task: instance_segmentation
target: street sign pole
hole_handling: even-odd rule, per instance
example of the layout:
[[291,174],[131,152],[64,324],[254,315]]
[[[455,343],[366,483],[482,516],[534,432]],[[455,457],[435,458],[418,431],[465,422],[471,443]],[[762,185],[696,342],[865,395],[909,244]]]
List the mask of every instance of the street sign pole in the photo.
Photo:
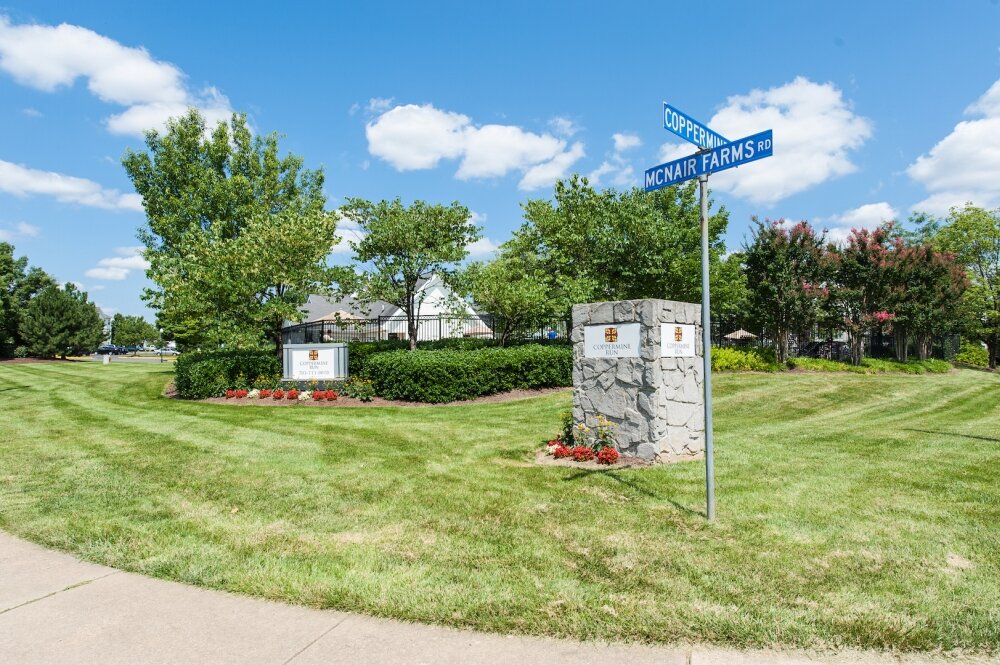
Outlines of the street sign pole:
[[706,496],[706,516],[709,521],[713,521],[715,517],[714,470],[713,437],[712,406],[711,355],[710,281],[709,276],[709,230],[707,186],[708,174],[699,176],[701,243],[702,273],[702,315],[703,359],[704,369],[703,374],[705,442]]
[[677,184],[697,177],[699,182],[702,274],[702,314],[706,495],[706,517],[710,522],[715,519],[714,454],[713,446],[711,340],[709,257],[708,199],[707,184],[709,174],[737,167],[773,155],[773,139],[771,129],[732,142],[702,123],[664,102],[663,107],[663,128],[701,148],[694,154],[646,169],[644,179],[645,191],[648,192]]

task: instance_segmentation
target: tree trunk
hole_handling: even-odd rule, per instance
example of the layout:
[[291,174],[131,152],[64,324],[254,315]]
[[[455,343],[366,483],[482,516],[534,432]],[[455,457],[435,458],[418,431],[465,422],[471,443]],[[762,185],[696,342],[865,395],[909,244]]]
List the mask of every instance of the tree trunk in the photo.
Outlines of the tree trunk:
[[932,344],[932,338],[930,334],[919,334],[917,338],[918,342],[918,356],[921,361],[927,360],[930,356]]
[[852,332],[848,335],[851,342],[851,357],[852,365],[859,367],[864,356],[864,333],[859,332],[857,333]]
[[412,351],[416,350],[418,327],[418,322],[416,318],[412,313],[408,313],[407,316],[408,338],[409,350]]
[[897,360],[905,363],[908,359],[908,348],[906,331],[901,328],[894,328],[895,354]]
[[778,327],[775,331],[775,349],[776,359],[779,364],[783,364],[788,360],[789,332],[786,330]]
[[997,369],[998,351],[998,342],[1000,342],[1000,338],[995,335],[986,340],[988,352],[988,365],[990,369]]

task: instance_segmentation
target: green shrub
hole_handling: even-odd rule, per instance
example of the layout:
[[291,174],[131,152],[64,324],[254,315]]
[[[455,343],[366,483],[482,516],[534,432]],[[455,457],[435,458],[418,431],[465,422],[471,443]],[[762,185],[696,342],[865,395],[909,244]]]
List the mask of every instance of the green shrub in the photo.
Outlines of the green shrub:
[[351,376],[341,385],[341,391],[345,396],[358,399],[365,402],[371,401],[376,395],[372,380],[356,376]]
[[912,374],[937,373],[946,373],[952,369],[951,363],[943,360],[929,359],[924,361],[916,360],[902,362],[891,359],[884,359],[864,358],[858,367],[846,362],[815,358],[791,358],[788,363],[791,368],[807,371],[818,372],[845,372],[863,374],[874,374],[890,372]]
[[[408,342],[404,340],[382,340],[373,342],[353,341],[348,343],[348,354],[349,372],[353,375],[363,375],[368,359],[375,354],[409,349]],[[468,351],[499,347],[499,341],[489,338],[459,337],[417,342],[417,350],[445,350]],[[508,343],[508,348],[527,345],[562,346],[570,346],[569,339],[561,338],[553,341],[545,340],[516,340]]]
[[963,340],[959,353],[955,356],[954,361],[958,363],[980,367],[988,367],[988,351],[979,344],[970,342]]
[[712,371],[761,371],[770,372],[777,371],[782,368],[776,361],[773,349],[766,348],[760,349],[753,348],[749,349],[740,349],[729,347],[712,347]]
[[25,346],[21,345],[16,347],[13,352],[13,358],[27,358],[29,355],[29,349]]
[[507,348],[486,348],[472,351],[438,350],[401,351],[373,354],[366,360],[365,375],[373,381],[376,394],[389,399],[439,403],[473,398],[520,388],[525,389],[564,386],[572,386],[572,348],[565,345],[524,345]]
[[175,366],[175,386],[180,397],[191,399],[200,399],[222,395],[226,389],[250,389],[263,385],[271,385],[280,379],[282,372],[280,361],[273,351],[231,350],[233,351],[212,351],[187,353],[179,356]]

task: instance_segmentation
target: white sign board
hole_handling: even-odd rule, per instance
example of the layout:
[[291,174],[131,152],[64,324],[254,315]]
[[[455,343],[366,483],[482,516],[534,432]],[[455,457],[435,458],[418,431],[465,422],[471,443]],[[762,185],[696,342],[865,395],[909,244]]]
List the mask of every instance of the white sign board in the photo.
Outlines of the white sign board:
[[696,355],[696,346],[695,342],[696,326],[687,324],[669,323],[661,323],[661,357],[692,357]]
[[585,326],[584,333],[585,358],[612,358],[639,357],[640,335],[640,323],[612,324],[606,324]]
[[311,349],[294,349],[290,351],[290,379],[297,380],[307,380],[314,379],[325,380],[342,378],[338,376],[336,358],[341,349],[320,347]]

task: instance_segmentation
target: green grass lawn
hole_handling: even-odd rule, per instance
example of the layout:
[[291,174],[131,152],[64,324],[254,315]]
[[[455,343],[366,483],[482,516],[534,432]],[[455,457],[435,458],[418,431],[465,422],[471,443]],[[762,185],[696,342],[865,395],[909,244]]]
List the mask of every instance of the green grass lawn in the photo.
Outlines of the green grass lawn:
[[98,562],[163,578],[314,606],[494,631],[651,642],[708,642],[736,646],[867,647],[906,650],[961,649],[1000,652],[1000,376],[964,370],[942,375],[734,374],[716,376],[717,523],[703,520],[703,464],[692,463],[641,470],[594,471],[534,465],[533,452],[558,429],[558,414],[570,404],[569,392],[519,402],[426,408],[286,409],[186,403],[160,397],[171,370],[142,364],[53,363],[0,366],[0,528]]

